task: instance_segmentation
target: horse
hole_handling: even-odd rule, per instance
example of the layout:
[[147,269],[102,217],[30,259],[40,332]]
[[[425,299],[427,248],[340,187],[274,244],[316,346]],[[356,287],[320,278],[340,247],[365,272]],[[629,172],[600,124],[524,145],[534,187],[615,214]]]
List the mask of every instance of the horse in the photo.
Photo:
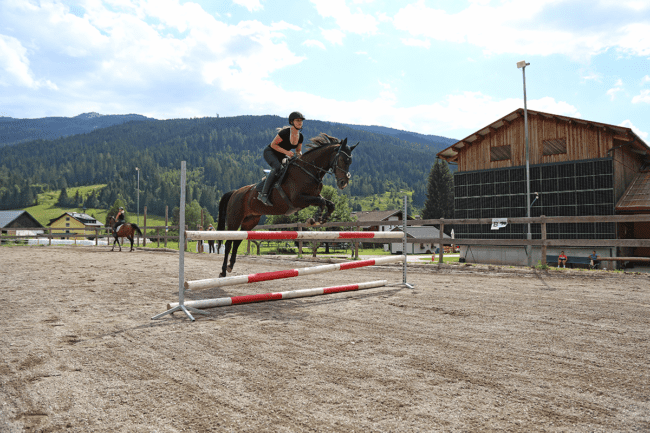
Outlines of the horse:
[[[134,233],[137,232],[142,237],[142,233],[140,229],[136,224],[130,223],[125,223],[117,227],[120,229],[116,231],[113,229],[113,234],[115,238],[111,251],[114,251],[115,243],[117,243],[119,247],[119,251],[121,251],[121,246],[119,242],[119,237],[125,237],[129,239],[131,244],[130,252],[134,250],[133,246],[134,240]],[[115,219],[112,215],[109,219],[109,226],[114,227]]]
[[[348,170],[352,162],[351,153],[359,143],[351,147],[347,145],[347,138],[343,140],[321,133],[306,144],[307,149],[300,158],[294,157],[287,161],[286,171],[280,174],[276,184],[268,194],[273,206],[267,206],[258,199],[263,182],[242,187],[224,194],[220,200],[217,230],[240,230],[250,231],[257,225],[262,215],[289,215],[310,206],[319,206],[315,217],[307,221],[310,226],[318,225],[326,222],[335,208],[334,204],[320,195],[325,174],[329,173],[335,175],[337,187],[343,190],[348,184],[351,176]],[[222,270],[218,277],[225,277],[227,272],[232,272],[241,240],[226,240]],[[222,241],[218,241],[217,246],[218,252]],[[232,248],[229,266],[228,257]]]

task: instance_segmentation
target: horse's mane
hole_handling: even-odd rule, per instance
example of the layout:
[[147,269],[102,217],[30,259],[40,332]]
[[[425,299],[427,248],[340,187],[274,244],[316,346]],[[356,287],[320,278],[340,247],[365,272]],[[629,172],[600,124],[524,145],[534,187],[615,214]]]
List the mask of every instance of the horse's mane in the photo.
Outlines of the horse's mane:
[[308,148],[307,152],[318,149],[330,144],[338,144],[342,142],[339,139],[331,136],[325,133],[320,133],[319,135],[310,139],[306,146]]

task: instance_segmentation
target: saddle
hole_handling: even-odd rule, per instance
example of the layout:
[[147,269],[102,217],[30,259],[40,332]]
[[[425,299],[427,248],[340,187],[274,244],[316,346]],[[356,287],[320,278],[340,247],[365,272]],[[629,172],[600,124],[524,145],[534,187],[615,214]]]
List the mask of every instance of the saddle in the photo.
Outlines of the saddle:
[[[272,184],[269,190],[269,196],[274,189],[275,189],[286,204],[288,209],[285,213],[285,215],[290,215],[298,211],[300,209],[294,206],[286,194],[281,187],[283,181],[286,176],[289,167],[293,164],[293,160],[286,158],[282,161],[282,165],[280,170],[273,185]],[[258,184],[256,184],[254,189],[260,194],[261,194],[266,179],[266,175]]]

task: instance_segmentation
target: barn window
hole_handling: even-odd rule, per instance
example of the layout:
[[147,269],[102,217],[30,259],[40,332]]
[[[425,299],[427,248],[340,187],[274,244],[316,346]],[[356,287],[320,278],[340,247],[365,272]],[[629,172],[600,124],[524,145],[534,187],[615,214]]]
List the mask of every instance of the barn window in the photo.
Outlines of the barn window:
[[511,145],[506,145],[502,146],[490,147],[491,161],[498,161],[507,160],[511,159]]
[[566,138],[559,138],[561,139],[543,140],[543,156],[555,155],[560,154],[567,154]]

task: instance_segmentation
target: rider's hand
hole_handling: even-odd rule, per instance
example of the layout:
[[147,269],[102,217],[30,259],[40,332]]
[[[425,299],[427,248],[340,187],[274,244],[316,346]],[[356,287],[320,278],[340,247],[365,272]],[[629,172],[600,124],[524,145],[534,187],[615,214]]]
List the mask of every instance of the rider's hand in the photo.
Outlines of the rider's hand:
[[287,155],[291,158],[294,157],[294,153],[293,151],[289,151]]

